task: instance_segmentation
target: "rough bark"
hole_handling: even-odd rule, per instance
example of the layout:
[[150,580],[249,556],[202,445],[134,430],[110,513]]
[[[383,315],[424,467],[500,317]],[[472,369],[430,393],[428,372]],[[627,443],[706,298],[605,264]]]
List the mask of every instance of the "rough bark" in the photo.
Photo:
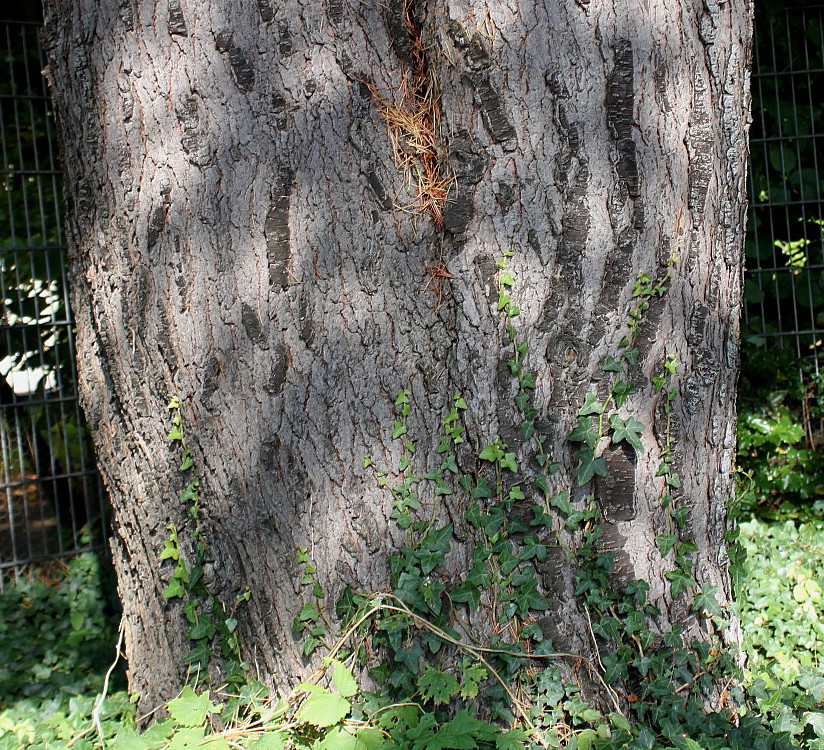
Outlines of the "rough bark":
[[[749,88],[750,2],[653,0],[649,3],[423,0],[244,3],[48,0],[45,38],[65,164],[81,394],[114,508],[114,553],[125,612],[130,685],[149,709],[179,688],[187,637],[180,609],[160,596],[170,571],[157,561],[169,521],[186,527],[177,457],[168,442],[167,399],[177,394],[202,486],[212,588],[229,601],[248,585],[254,595],[239,613],[244,649],[261,675],[282,686],[305,668],[289,626],[301,602],[294,550],[307,546],[331,601],[347,583],[364,590],[387,585],[387,551],[397,537],[388,516],[391,502],[362,463],[366,453],[385,466],[397,465],[398,446],[390,441],[394,394],[409,387],[415,404],[410,423],[422,463],[434,463],[440,423],[455,392],[466,397],[472,450],[497,436],[518,446],[511,379],[502,375],[506,337],[496,306],[496,260],[510,248],[530,367],[538,372],[536,403],[561,471],[552,478],[562,488],[575,476],[572,452],[564,440],[586,391],[606,388],[601,364],[622,337],[635,275],[658,272],[679,255],[668,293],[650,308],[639,342],[636,389],[625,410],[647,424],[643,455],[610,454],[611,480],[595,486],[609,546],[618,554],[618,578],[646,578],[665,621],[690,623],[685,600],[671,601],[654,537],[663,530],[656,470],[661,448],[661,403],[648,383],[667,353],[678,355],[680,392],[674,419],[682,499],[693,507],[688,532],[698,544],[698,577],[730,597],[724,534],[726,502],[731,496]],[[439,83],[441,174],[457,176],[441,220],[396,208],[416,201],[396,160],[375,96],[394,97],[411,71]],[[560,651],[589,652],[588,628],[571,594],[574,571],[559,547],[540,573],[554,609],[545,618]],[[444,298],[427,290],[433,262],[449,269]],[[447,507],[460,535],[468,532],[455,507]],[[460,458],[471,469],[469,447]]]

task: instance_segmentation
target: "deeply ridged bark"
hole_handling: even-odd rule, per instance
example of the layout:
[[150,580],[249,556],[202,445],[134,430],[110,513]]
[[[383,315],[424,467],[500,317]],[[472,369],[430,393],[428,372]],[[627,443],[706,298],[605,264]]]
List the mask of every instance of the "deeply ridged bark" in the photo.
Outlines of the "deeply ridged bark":
[[[362,464],[366,454],[383,466],[397,465],[398,446],[390,440],[395,392],[409,387],[415,402],[410,424],[423,465],[433,465],[441,421],[455,392],[466,398],[469,445],[458,458],[471,471],[473,453],[496,436],[519,446],[502,319],[496,310],[496,261],[510,249],[521,332],[529,343],[528,365],[539,374],[535,400],[551,454],[563,467],[552,479],[559,488],[574,484],[574,453],[564,441],[586,392],[605,389],[604,357],[617,350],[637,273],[657,274],[679,255],[668,292],[649,309],[640,335],[635,392],[623,410],[647,424],[643,453],[609,452],[610,478],[576,493],[595,492],[619,579],[646,578],[665,621],[693,626],[685,596],[672,602],[654,537],[664,530],[656,471],[662,446],[662,401],[649,384],[668,352],[680,362],[674,420],[681,503],[690,503],[700,582],[718,586],[722,603],[731,598],[723,533],[732,477],[749,85],[750,4],[655,0],[647,5],[588,2],[364,2],[344,0],[241,3],[49,0],[45,38],[66,170],[72,284],[82,398],[114,509],[114,553],[126,618],[130,684],[150,709],[179,688],[188,639],[180,609],[160,596],[171,571],[157,561],[169,521],[186,528],[177,455],[166,439],[168,397],[178,395],[202,487],[211,587],[229,602],[248,585],[254,596],[238,613],[245,654],[265,679],[282,686],[305,668],[289,625],[301,602],[294,550],[307,546],[331,602],[348,583],[362,590],[387,586],[387,554],[397,536],[389,518],[390,500]],[[415,213],[418,201],[396,159],[376,97],[400,103],[399,89],[427,81],[439,89],[432,173],[450,183],[450,200],[437,211]],[[572,595],[574,570],[557,545],[539,572],[553,608],[544,619],[559,650],[590,653],[589,628]],[[445,509],[461,538],[470,534],[455,497]],[[434,278],[440,265],[454,278]]]

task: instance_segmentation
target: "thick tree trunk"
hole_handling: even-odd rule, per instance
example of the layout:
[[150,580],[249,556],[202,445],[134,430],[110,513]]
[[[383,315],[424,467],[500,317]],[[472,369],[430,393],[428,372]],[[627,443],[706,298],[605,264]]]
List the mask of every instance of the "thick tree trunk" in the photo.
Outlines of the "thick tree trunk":
[[[440,425],[456,392],[466,398],[469,446],[458,458],[471,471],[475,452],[496,437],[520,446],[503,319],[497,309],[497,260],[508,250],[529,367],[538,373],[535,401],[551,457],[563,466],[551,479],[558,489],[575,486],[575,447],[564,441],[587,391],[605,393],[604,357],[618,350],[637,273],[659,274],[678,256],[667,293],[653,301],[639,335],[636,389],[623,410],[646,424],[643,453],[607,450],[610,477],[574,491],[578,503],[593,490],[602,513],[605,544],[617,553],[617,579],[645,578],[664,621],[691,625],[688,600],[671,598],[655,534],[668,533],[656,478],[666,421],[650,380],[670,352],[679,361],[672,425],[681,484],[675,503],[688,504],[700,582],[717,586],[722,604],[731,598],[724,541],[725,504],[733,494],[734,404],[745,192],[750,2],[653,1],[649,3],[423,0],[250,3],[48,0],[45,39],[66,167],[73,291],[82,397],[114,508],[114,552],[126,617],[130,683],[148,709],[179,688],[188,638],[180,607],[161,597],[171,569],[158,561],[169,523],[187,527],[178,454],[168,441],[168,397],[179,395],[186,432],[201,482],[211,587],[228,602],[249,586],[252,600],[238,611],[244,652],[259,673],[282,687],[305,668],[290,624],[302,601],[294,551],[307,547],[331,603],[347,584],[363,589],[386,587],[388,552],[397,538],[389,498],[362,459],[369,454],[382,467],[397,466],[400,444],[391,440],[394,395],[408,387],[415,402],[409,424],[423,466],[435,465]],[[591,652],[586,616],[573,602],[574,569],[556,546],[539,572],[553,609],[544,616],[559,651]],[[388,130],[393,101],[434,134],[434,157],[406,145],[395,155]],[[461,539],[469,534],[457,493],[445,509]],[[427,176],[421,200],[398,155]],[[441,205],[435,183],[451,179],[448,202]],[[440,87],[440,101],[420,103],[429,85]]]

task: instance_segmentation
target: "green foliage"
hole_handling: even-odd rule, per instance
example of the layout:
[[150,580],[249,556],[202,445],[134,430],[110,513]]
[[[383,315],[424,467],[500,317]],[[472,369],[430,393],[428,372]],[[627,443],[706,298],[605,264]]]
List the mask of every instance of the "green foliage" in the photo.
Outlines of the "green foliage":
[[744,384],[739,393],[738,416],[738,465],[741,472],[740,493],[743,499],[741,512],[776,515],[782,504],[793,506],[808,506],[812,510],[824,508],[820,500],[824,495],[824,456],[820,426],[824,417],[824,375],[814,372],[812,361],[796,360],[789,350],[766,352],[750,347],[745,349],[742,367]]
[[[91,716],[96,704],[95,693],[102,688],[105,672],[110,662],[118,615],[112,569],[91,553],[85,553],[64,563],[57,562],[32,571],[0,595],[0,749],[27,747],[42,749],[64,747],[74,739],[73,748],[92,748]],[[125,692],[119,692],[109,696],[100,707],[100,723],[112,734],[129,718],[132,708]],[[114,687],[122,690],[125,680],[121,670],[112,677]]]
[[8,706],[22,699],[40,700],[48,698],[57,700],[56,705],[62,707],[69,697],[97,689],[102,681],[101,676],[110,661],[111,635],[117,628],[112,616],[113,597],[106,595],[104,585],[113,588],[113,581],[108,568],[103,569],[97,557],[91,553],[85,553],[64,563],[58,562],[32,572],[0,595],[0,707]]
[[824,522],[798,523],[789,520],[775,523],[754,519],[741,524],[740,542],[747,555],[737,591],[744,633],[744,647],[748,657],[747,689],[761,715],[766,717],[775,731],[788,734],[794,743],[811,748],[824,748],[824,596]]

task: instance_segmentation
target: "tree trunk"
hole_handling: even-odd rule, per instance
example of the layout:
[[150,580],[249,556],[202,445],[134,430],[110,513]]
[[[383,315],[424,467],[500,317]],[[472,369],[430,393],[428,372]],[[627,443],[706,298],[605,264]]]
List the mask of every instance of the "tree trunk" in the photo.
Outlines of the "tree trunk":
[[[174,566],[158,560],[170,524],[189,529],[178,450],[168,442],[170,396],[179,396],[187,439],[199,477],[209,585],[228,605],[248,586],[252,599],[237,610],[244,653],[260,676],[283,689],[306,669],[291,623],[304,598],[295,551],[307,547],[330,608],[347,584],[364,591],[388,586],[388,553],[400,543],[390,498],[363,457],[382,469],[398,466],[402,445],[392,439],[396,392],[409,388],[413,405],[408,425],[421,467],[437,466],[441,423],[457,392],[466,400],[467,443],[458,456],[462,471],[475,472],[478,452],[497,437],[526,456],[506,361],[513,351],[497,304],[501,259],[506,250],[527,366],[537,374],[534,401],[550,460],[561,462],[550,489],[572,488],[577,508],[594,492],[601,516],[603,545],[616,553],[615,583],[643,578],[666,622],[709,635],[690,613],[689,596],[670,596],[672,553],[662,558],[654,538],[670,532],[657,473],[666,441],[665,399],[651,384],[669,353],[677,358],[671,432],[681,484],[672,503],[692,509],[682,534],[695,540],[698,583],[717,586],[722,605],[731,600],[724,535],[727,501],[731,498],[749,96],[750,2],[650,3],[420,0],[232,3],[48,0],[45,36],[52,92],[63,145],[81,394],[114,510],[113,548],[125,613],[130,686],[148,709],[175,694],[186,671],[180,661],[189,648],[181,607],[161,595]],[[643,422],[643,452],[599,444],[610,473],[577,487],[577,445],[566,440],[588,391],[605,398],[611,373],[601,369],[608,355],[618,355],[637,275],[662,276],[673,275],[643,315],[630,374],[637,387],[620,411]],[[589,624],[574,596],[575,568],[557,542],[538,571],[552,608],[542,616],[558,651],[592,654]],[[462,516],[468,501],[456,491],[442,509],[463,541],[474,533]],[[415,142],[399,123],[404,113],[424,134]],[[465,555],[457,541],[453,572],[459,579]]]

